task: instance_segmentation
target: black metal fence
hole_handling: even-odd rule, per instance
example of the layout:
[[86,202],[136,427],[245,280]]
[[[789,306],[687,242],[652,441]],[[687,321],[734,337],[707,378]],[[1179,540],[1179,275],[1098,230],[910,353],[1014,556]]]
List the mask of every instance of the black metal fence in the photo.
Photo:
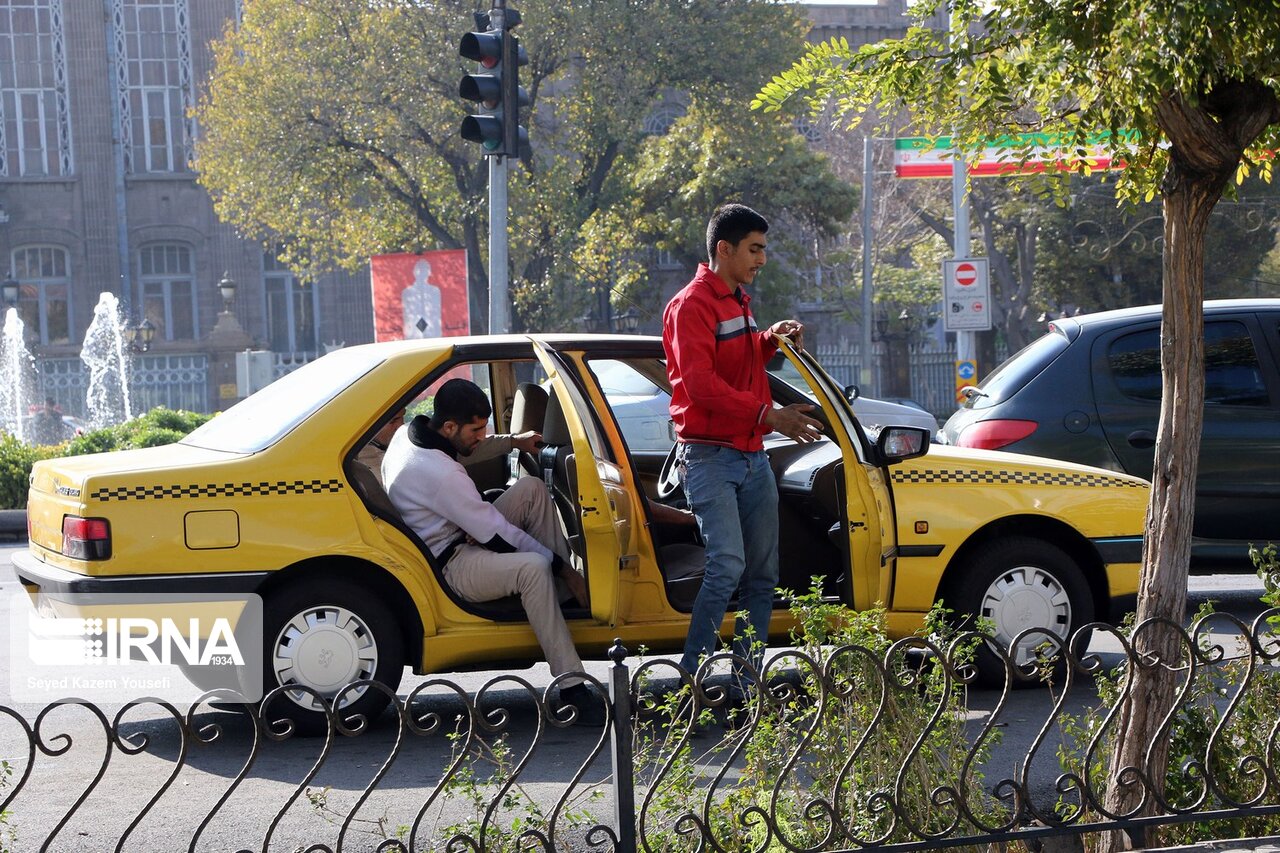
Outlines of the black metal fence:
[[[638,850],[921,850],[1010,842],[1035,850],[1046,836],[1123,830],[1138,838],[1158,827],[1164,842],[1202,836],[1264,835],[1280,825],[1280,649],[1267,612],[1249,624],[1224,613],[1204,616],[1187,629],[1154,620],[1125,632],[1101,624],[1086,627],[1067,644],[1044,631],[1026,631],[1014,646],[1039,650],[1016,661],[977,634],[783,650],[757,674],[745,660],[718,654],[692,675],[661,658],[638,663],[617,643],[606,682],[586,679],[609,697],[606,725],[588,727],[556,699],[562,676],[541,690],[516,674],[496,676],[473,694],[447,679],[426,678],[375,723],[331,714],[324,738],[297,738],[290,725],[213,695],[185,710],[144,698],[111,714],[79,699],[53,703],[29,717],[0,705],[0,850]],[[1162,669],[1177,686],[1154,743],[1171,745],[1170,771],[1159,777],[1145,764],[1123,768],[1117,777],[1141,792],[1140,803],[1119,813],[1107,807],[1111,746],[1137,669]],[[1141,650],[1144,637],[1173,631],[1180,651],[1167,660]],[[1000,743],[1016,733],[1030,735],[1029,746]],[[996,673],[994,689],[971,689]]]

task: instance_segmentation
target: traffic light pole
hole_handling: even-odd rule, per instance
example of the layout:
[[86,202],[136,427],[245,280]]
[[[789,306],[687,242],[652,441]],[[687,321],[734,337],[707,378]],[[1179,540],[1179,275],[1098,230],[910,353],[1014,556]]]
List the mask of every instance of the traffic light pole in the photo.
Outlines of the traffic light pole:
[[[954,258],[968,258],[971,250],[970,219],[970,211],[967,193],[967,161],[957,149],[953,163],[952,186],[954,217],[953,252]],[[976,331],[960,330],[955,332],[957,351],[956,358],[957,362],[970,361],[977,363]],[[979,377],[975,374],[974,385]]]
[[[969,257],[971,248],[970,223],[970,210],[967,190],[968,172],[968,162],[960,150],[956,148],[952,168],[952,191],[954,216],[953,255],[956,259]],[[955,333],[957,350],[956,359],[958,368],[960,363],[968,361],[977,366],[977,349],[976,332],[967,330],[959,330]],[[955,3],[951,1],[948,5],[948,13],[954,25],[955,17]],[[973,378],[974,385],[981,376],[981,372],[975,371]],[[956,37],[952,28],[952,40]]]
[[519,124],[520,108],[531,104],[526,91],[519,84],[519,67],[529,61],[512,29],[522,23],[518,10],[506,7],[506,0],[495,0],[488,13],[477,12],[472,15],[477,29],[464,35],[458,48],[461,57],[481,63],[481,68],[464,76],[459,83],[459,97],[479,104],[479,112],[465,117],[460,128],[462,139],[482,144],[488,160],[489,197],[489,331],[493,334],[509,333],[508,179],[511,160],[520,157],[522,148],[527,144],[527,131]]
[[489,156],[489,256],[489,334],[504,334],[509,332],[508,256],[508,156]]
[[[489,334],[503,334],[509,333],[508,240],[508,156],[488,156],[489,188]],[[506,14],[506,0],[494,0],[490,13],[491,29],[505,34]],[[506,80],[514,77],[516,70],[514,61],[508,66],[504,48],[503,64],[504,90],[507,85]],[[516,109],[514,105],[507,103],[505,109]]]

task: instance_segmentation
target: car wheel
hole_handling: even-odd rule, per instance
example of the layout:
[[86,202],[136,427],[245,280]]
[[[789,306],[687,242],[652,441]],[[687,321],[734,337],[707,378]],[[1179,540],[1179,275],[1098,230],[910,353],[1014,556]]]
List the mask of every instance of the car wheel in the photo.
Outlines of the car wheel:
[[[366,590],[348,583],[320,580],[312,586],[289,586],[269,595],[264,605],[264,695],[280,686],[299,685],[311,688],[328,702],[348,683],[368,679],[376,680],[394,692],[403,676],[404,648],[400,629],[389,607]],[[299,734],[322,734],[327,728],[324,702],[305,690],[287,690],[262,706],[264,722],[285,718],[292,720]],[[368,686],[342,693],[336,712],[344,719],[358,713],[372,722],[391,700],[385,692]]]
[[[1073,560],[1061,549],[1043,540],[1019,536],[997,541],[971,557],[948,587],[949,595],[944,595],[944,603],[956,611],[967,627],[973,627],[973,616],[990,621],[996,642],[1007,651],[1015,637],[1024,630],[1035,627],[1046,629],[1066,642],[1077,628],[1094,620],[1093,600],[1087,582]],[[1004,662],[984,644],[977,652],[978,682],[985,685],[998,685],[1004,682]],[[1028,663],[1036,659],[1036,649],[1048,641],[1043,635],[1033,635],[1011,650],[1010,658],[1014,665]],[[1035,678],[1019,678],[1015,671],[1014,682],[1021,685],[1036,683]]]

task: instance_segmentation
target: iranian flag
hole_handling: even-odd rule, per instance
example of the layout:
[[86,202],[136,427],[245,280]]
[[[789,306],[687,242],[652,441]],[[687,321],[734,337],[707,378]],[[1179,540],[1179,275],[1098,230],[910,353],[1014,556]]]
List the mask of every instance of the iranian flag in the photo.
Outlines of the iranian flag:
[[[969,165],[969,176],[984,177],[1042,173],[1048,171],[1078,171],[1083,167],[1086,172],[1124,168],[1124,160],[1112,159],[1106,142],[1111,138],[1109,132],[1094,135],[1066,155],[1050,134],[1026,134],[996,138],[983,148],[977,161]],[[951,178],[953,169],[954,151],[950,137],[911,137],[895,139],[895,175],[901,178]],[[1136,134],[1121,135],[1125,141],[1136,140]],[[1026,150],[1029,155],[1024,162],[1021,155]]]

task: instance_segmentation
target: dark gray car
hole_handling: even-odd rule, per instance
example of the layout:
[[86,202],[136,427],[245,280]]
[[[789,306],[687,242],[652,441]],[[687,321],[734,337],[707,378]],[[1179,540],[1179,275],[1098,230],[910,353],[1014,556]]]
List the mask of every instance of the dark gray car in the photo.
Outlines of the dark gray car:
[[[1103,467],[1150,479],[1161,396],[1160,357],[1160,306],[1146,306],[1052,321],[1046,334],[1015,354],[971,391],[963,408],[950,417],[941,431],[944,443],[1052,457]],[[1248,570],[1247,546],[1280,539],[1280,330],[1280,299],[1206,301],[1205,305],[1205,389],[1204,430],[1200,449],[1193,539],[1193,569],[1230,568]]]

